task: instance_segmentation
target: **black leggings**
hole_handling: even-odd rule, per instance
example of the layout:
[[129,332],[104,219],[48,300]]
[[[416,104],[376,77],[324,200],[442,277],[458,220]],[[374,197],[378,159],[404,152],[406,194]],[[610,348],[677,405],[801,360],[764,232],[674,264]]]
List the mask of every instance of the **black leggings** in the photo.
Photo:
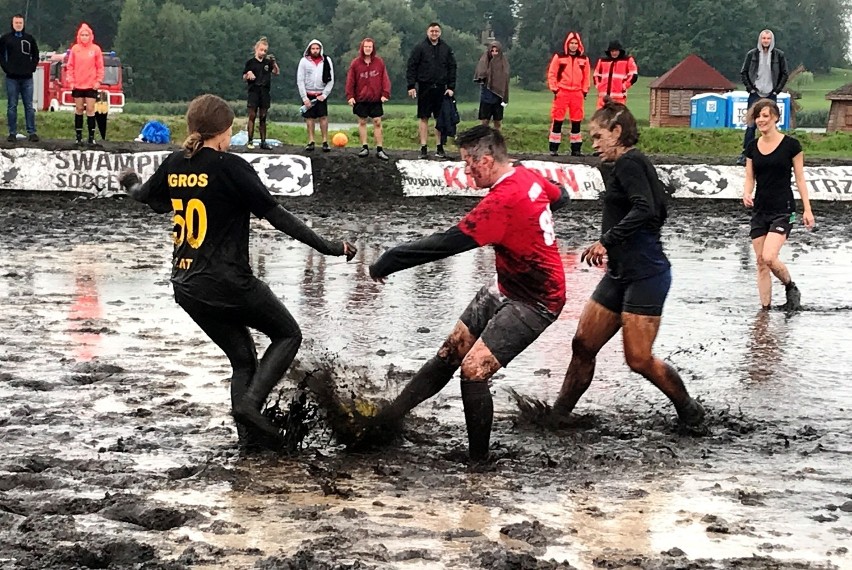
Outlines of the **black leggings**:
[[[244,296],[236,306],[226,308],[210,306],[201,301],[176,292],[175,300],[214,342],[223,350],[230,361],[233,371],[231,382],[231,394],[232,408],[238,404],[252,385],[254,394],[261,404],[284,375],[292,362],[301,344],[302,336],[299,326],[284,305],[274,294],[265,283],[257,280],[251,293]],[[271,343],[258,364],[255,343],[248,328],[255,329],[270,337]]]

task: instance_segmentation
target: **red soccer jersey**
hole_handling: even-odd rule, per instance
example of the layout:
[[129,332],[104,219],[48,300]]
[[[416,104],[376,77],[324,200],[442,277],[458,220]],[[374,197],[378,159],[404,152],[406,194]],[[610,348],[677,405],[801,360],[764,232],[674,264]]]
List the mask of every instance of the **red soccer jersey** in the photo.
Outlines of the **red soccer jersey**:
[[523,167],[515,167],[513,172],[501,178],[475,208],[457,224],[461,231],[472,238],[480,245],[493,245],[496,253],[495,262],[499,289],[506,297],[533,305],[539,305],[556,314],[560,312],[565,302],[565,274],[558,251],[550,204],[560,198],[560,189],[537,173]]

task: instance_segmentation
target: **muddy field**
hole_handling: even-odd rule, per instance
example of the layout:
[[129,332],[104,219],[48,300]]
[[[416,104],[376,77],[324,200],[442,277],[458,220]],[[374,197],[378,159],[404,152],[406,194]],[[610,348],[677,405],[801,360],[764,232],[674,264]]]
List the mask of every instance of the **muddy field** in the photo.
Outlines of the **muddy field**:
[[[794,314],[759,311],[745,213],[738,204],[710,201],[675,204],[665,235],[675,277],[656,351],[680,369],[688,386],[709,411],[705,427],[686,433],[663,396],[626,368],[618,336],[599,357],[597,378],[577,409],[576,424],[557,433],[524,420],[504,388],[552,402],[561,384],[579,311],[602,274],[579,265],[579,252],[596,234],[600,213],[597,204],[576,204],[556,216],[569,287],[569,301],[559,321],[492,383],[495,396],[494,464],[473,473],[464,462],[466,439],[457,382],[413,413],[402,441],[381,450],[346,452],[318,423],[301,452],[291,457],[239,454],[228,408],[228,362],[170,299],[168,220],[126,200],[0,192],[0,568],[253,568],[270,569],[393,568],[642,568],[852,568],[852,429],[852,286],[852,207],[815,203],[818,231],[797,230],[783,253],[802,292],[805,311]],[[393,396],[420,363],[432,355],[474,293],[493,273],[493,255],[483,250],[395,275],[384,286],[369,281],[366,268],[387,246],[451,225],[473,202],[459,199],[408,199],[355,190],[369,185],[345,185],[338,197],[327,186],[315,197],[284,202],[326,236],[354,239],[361,251],[352,263],[322,257],[258,221],[253,229],[253,265],[299,320],[306,340],[293,373],[282,384],[286,401],[307,370],[331,368],[339,382],[373,398]]]

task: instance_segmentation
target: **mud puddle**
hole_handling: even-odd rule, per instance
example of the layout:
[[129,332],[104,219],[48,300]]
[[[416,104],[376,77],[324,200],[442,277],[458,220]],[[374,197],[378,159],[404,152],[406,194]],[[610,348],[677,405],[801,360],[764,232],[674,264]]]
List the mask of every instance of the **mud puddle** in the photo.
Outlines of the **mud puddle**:
[[[578,265],[582,246],[593,240],[600,215],[596,205],[577,205],[556,217],[570,292],[563,316],[495,381],[495,464],[486,472],[471,472],[463,460],[466,442],[457,384],[414,412],[401,442],[382,450],[347,454],[325,433],[317,431],[297,457],[239,456],[228,410],[228,362],[172,301],[168,280],[168,219],[120,200],[0,192],[0,568],[852,568],[852,478],[849,474],[852,347],[852,229],[849,206],[817,204],[818,232],[797,231],[783,253],[803,294],[804,312],[758,312],[746,213],[733,203],[675,203],[665,237],[675,279],[656,350],[681,370],[689,388],[709,409],[708,428],[696,434],[682,431],[663,397],[625,367],[618,337],[600,355],[595,381],[577,410],[576,426],[554,433],[520,421],[505,387],[552,402],[564,376],[579,312],[602,274]],[[254,269],[282,296],[308,338],[287,387],[325,355],[336,355],[336,373],[372,397],[392,397],[419,364],[433,354],[473,294],[493,273],[493,256],[483,250],[395,275],[383,287],[368,280],[367,266],[389,245],[446,227],[472,204],[461,199],[396,200],[339,204],[306,198],[285,204],[325,235],[356,238],[361,252],[352,264],[321,256],[258,223],[252,243]]]

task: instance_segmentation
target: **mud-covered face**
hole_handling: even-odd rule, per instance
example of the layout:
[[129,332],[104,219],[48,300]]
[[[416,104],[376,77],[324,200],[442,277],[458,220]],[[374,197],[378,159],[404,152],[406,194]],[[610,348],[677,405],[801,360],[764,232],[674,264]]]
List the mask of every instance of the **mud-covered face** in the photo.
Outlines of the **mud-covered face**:
[[571,53],[578,51],[579,47],[579,41],[576,39],[571,39],[568,43],[568,51]]
[[321,47],[317,44],[312,44],[309,49],[309,55],[314,58],[316,58],[320,57],[321,51]]
[[618,156],[618,150],[621,146],[619,139],[621,132],[621,126],[617,125],[611,130],[596,122],[590,123],[590,133],[592,140],[592,145],[596,152],[600,154],[602,160],[607,161],[615,160]]
[[364,55],[368,57],[372,55],[374,49],[373,42],[365,42],[363,45],[363,51]]
[[493,182],[493,176],[494,158],[488,155],[482,157],[478,159],[473,155],[469,153],[466,149],[462,148],[460,152],[461,157],[465,164],[465,173],[468,179],[474,181],[476,188],[487,188],[491,186]]
[[773,38],[771,33],[766,31],[761,33],[760,37],[760,41],[761,45],[764,49],[768,49],[771,45]]
[[760,112],[755,118],[755,125],[761,133],[765,133],[775,129],[780,118],[773,111],[770,107],[763,107]]
[[441,28],[438,26],[432,26],[427,29],[427,36],[432,43],[437,43],[437,42],[441,35]]
[[260,43],[255,46],[255,55],[256,59],[261,60],[265,57],[268,51],[268,44],[264,43]]
[[13,29],[17,32],[19,32],[23,31],[24,27],[24,19],[19,17],[16,17],[12,19],[12,25]]

